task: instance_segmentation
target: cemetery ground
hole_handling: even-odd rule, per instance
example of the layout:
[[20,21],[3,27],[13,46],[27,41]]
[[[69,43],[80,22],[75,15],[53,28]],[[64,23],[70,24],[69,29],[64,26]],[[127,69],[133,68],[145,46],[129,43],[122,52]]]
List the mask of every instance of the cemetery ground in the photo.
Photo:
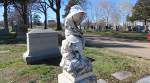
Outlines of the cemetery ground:
[[147,40],[147,36],[146,38],[147,33],[141,33],[133,32],[129,32],[115,31],[107,31],[95,32],[94,30],[94,32],[90,30],[86,30],[83,32],[86,32],[88,34],[97,35],[110,37],[121,38],[135,40],[141,41],[150,42]]
[[129,32],[118,32],[108,31],[105,31],[101,32],[87,32],[86,37],[90,43],[87,44],[94,46],[93,45],[97,47],[103,47],[108,48],[112,50],[121,52],[129,54],[133,56],[136,56],[140,58],[150,59],[150,55],[149,57],[150,51],[149,53],[150,47],[150,41],[148,40],[147,39],[147,33],[143,33]]
[[[61,73],[61,69],[58,65],[59,65],[59,60],[55,59],[54,62],[53,62],[50,60],[47,61],[40,64],[28,65],[22,61],[22,55],[26,50],[26,42],[24,41],[19,41],[21,42],[14,41],[15,35],[16,34],[9,34],[11,35],[4,36],[0,36],[0,83],[57,83],[57,75]],[[85,55],[89,57],[94,59],[93,63],[92,61],[94,73],[95,75],[96,73],[97,79],[103,79],[107,81],[109,82],[107,83],[133,83],[137,81],[139,79],[145,76],[150,75],[150,68],[149,63],[150,65],[150,60],[129,55],[129,54],[119,52],[111,50],[112,49],[102,48],[90,47],[86,47],[84,51]],[[118,71],[121,71],[124,70],[128,71],[132,73],[132,76],[126,79],[120,81],[113,77],[112,76],[111,74]],[[57,62],[57,66],[56,64],[52,64]]]

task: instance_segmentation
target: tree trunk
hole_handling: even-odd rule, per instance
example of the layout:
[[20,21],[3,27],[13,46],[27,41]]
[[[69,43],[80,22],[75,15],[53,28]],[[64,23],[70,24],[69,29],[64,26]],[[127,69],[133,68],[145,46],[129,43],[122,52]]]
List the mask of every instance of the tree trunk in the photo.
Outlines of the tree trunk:
[[30,13],[30,27],[32,30],[33,25],[32,27],[32,13]]
[[55,30],[62,30],[60,19],[60,13],[61,3],[60,5],[61,1],[62,0],[56,0],[56,13],[57,25],[57,29]]
[[145,18],[144,23],[144,25],[147,25],[147,20]]
[[[21,18],[22,17],[21,20],[20,20],[21,22],[20,22],[21,24],[18,25],[18,27],[17,27],[17,39],[22,40],[26,39],[26,34],[28,32],[28,27],[30,26],[28,24],[29,24],[29,21],[28,21],[29,19],[28,19],[28,15],[27,12],[29,12],[27,11],[27,3],[20,4],[21,5],[20,7],[21,7],[21,10],[20,11],[22,12]],[[19,19],[19,18],[18,19]],[[19,22],[18,23],[19,23]]]
[[8,12],[7,14],[8,7],[7,9],[8,5],[8,1],[6,0],[4,0],[4,27],[7,33],[9,33],[8,22]]
[[145,32],[148,32],[147,21],[147,19],[144,20],[144,26],[145,24],[144,28],[145,26]]
[[26,3],[24,4],[23,5],[23,25],[24,25],[23,29],[26,34],[28,30],[28,21],[27,8],[27,3]]
[[44,29],[47,29],[47,12],[45,10],[44,14],[45,18],[44,25]]
[[60,19],[60,10],[56,10],[56,14],[57,22],[57,29],[55,30],[62,30]]

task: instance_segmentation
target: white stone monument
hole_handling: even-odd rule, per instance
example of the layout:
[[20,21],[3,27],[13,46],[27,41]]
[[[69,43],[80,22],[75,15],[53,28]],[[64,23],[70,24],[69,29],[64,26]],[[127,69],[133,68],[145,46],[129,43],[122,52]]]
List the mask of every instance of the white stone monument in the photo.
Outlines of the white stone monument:
[[49,58],[54,58],[59,57],[60,54],[58,46],[58,36],[57,32],[50,29],[33,29],[33,30],[27,33],[27,51],[23,54],[23,58],[25,62],[30,63],[41,60]]
[[63,71],[62,73],[58,75],[58,83],[96,83],[97,81],[95,76],[92,72],[92,66],[91,62],[88,58],[83,55],[83,51],[85,44],[85,40],[83,34],[78,27],[82,21],[85,15],[85,13],[80,6],[76,5],[72,6],[70,12],[67,16],[65,22],[65,35],[66,39],[62,41],[61,51],[62,57],[62,59],[60,65],[62,67]]

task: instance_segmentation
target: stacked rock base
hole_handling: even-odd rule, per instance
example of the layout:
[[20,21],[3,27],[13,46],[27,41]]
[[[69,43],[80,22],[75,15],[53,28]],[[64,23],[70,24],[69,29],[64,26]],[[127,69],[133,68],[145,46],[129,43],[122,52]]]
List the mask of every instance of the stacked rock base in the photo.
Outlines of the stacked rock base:
[[68,73],[67,72],[63,72],[63,73],[58,75],[58,83],[97,83],[96,79],[96,75],[95,77],[94,74],[91,72],[84,74],[80,76],[74,77]]

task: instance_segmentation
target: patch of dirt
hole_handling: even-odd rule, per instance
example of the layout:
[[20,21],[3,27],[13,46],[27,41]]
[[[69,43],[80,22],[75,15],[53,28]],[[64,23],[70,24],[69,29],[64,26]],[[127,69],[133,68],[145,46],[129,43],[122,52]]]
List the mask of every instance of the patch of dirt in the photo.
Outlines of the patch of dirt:
[[13,78],[16,72],[16,70],[12,68],[3,68],[5,69],[0,69],[0,80],[6,80],[4,81],[11,80]]
[[146,59],[150,59],[150,43],[146,42],[135,41],[133,40],[128,40],[120,38],[106,37],[99,36],[95,35],[88,35],[90,36],[86,36],[87,41],[86,44],[93,47],[108,48],[112,50],[121,52],[131,55],[142,58]]

